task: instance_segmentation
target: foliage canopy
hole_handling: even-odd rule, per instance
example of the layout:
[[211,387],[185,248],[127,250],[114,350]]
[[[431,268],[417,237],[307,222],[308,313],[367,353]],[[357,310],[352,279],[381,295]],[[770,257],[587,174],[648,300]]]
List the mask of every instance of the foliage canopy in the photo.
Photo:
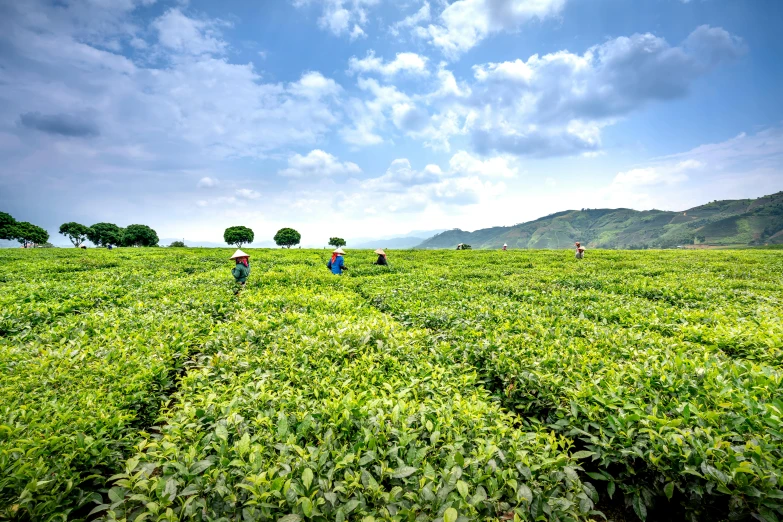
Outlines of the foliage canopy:
[[278,246],[290,248],[300,243],[301,237],[299,232],[291,228],[283,228],[278,231],[274,237],[274,241]]
[[121,242],[123,246],[129,246],[146,247],[157,246],[159,239],[156,232],[147,225],[133,224],[125,228],[122,233]]
[[778,297],[783,258],[775,250],[591,252],[590,258],[577,263],[571,251],[473,251],[469,257],[450,250],[397,252],[393,268],[373,266],[370,254],[340,280],[323,271],[322,251],[258,251],[253,260],[274,268],[264,274],[264,285],[249,286],[235,297],[225,261],[231,251],[123,249],[117,252],[0,249],[0,371],[0,520],[100,519],[105,520],[416,520],[597,520],[610,497],[629,508],[626,520],[643,519],[653,510],[697,520],[779,520],[783,451],[779,429],[783,400],[783,305]]
[[253,243],[254,237],[254,233],[250,228],[243,226],[233,226],[226,229],[224,233],[224,240],[227,244],[237,246],[235,247],[240,248],[245,244]]
[[104,247],[111,245],[120,245],[122,242],[122,237],[123,229],[114,224],[102,222],[94,224],[90,227],[87,233],[87,237],[95,246]]
[[82,243],[86,240],[89,231],[89,227],[75,222],[69,222],[61,225],[59,229],[59,233],[67,237],[72,242],[75,247],[80,247]]

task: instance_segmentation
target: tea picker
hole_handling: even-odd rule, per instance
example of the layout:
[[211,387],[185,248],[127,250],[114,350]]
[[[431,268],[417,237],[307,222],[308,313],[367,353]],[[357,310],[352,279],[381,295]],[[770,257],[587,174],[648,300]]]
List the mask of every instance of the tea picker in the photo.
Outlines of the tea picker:
[[245,285],[250,272],[249,261],[249,255],[238,249],[230,259],[236,260],[235,266],[232,270],[232,274],[234,277],[236,283],[243,286]]
[[343,257],[345,253],[342,248],[338,248],[332,252],[332,256],[330,260],[327,265],[327,268],[331,270],[334,275],[341,275],[344,270],[348,270],[344,263],[344,259]]

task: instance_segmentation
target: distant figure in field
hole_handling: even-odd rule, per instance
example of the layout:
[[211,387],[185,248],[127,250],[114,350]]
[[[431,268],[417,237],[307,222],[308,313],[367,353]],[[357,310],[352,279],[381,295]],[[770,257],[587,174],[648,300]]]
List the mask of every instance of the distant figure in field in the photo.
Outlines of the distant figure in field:
[[575,257],[578,259],[583,259],[585,250],[585,248],[581,246],[580,242],[576,242],[575,245]]
[[108,250],[112,250],[113,248],[114,247],[110,244],[107,246]]
[[379,249],[375,250],[375,252],[378,256],[378,258],[374,264],[384,266],[388,266],[388,262],[387,261],[385,252],[381,249]]
[[504,243],[503,247],[502,248],[503,251],[507,251],[507,244]]
[[82,249],[87,249],[87,246],[86,245],[82,245],[81,248]]
[[462,243],[461,243],[457,245],[456,250],[462,250]]
[[245,285],[250,272],[249,263],[249,255],[238,249],[230,259],[235,259],[236,261],[235,267],[232,270],[232,274],[235,278],[235,282],[243,286]]
[[344,263],[344,259],[343,257],[345,253],[342,248],[338,248],[332,252],[332,256],[330,260],[327,265],[327,268],[331,270],[333,274],[337,275],[341,275],[344,270],[348,270]]

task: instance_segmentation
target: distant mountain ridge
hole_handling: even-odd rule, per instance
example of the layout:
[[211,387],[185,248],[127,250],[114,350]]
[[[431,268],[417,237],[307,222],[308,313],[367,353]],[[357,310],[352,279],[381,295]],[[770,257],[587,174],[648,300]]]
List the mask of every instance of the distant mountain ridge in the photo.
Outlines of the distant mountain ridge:
[[570,248],[576,240],[590,248],[636,249],[653,248],[669,248],[686,245],[747,246],[769,244],[783,244],[783,191],[755,199],[717,201],[680,212],[654,210],[640,211],[625,208],[568,210],[549,215],[536,220],[507,227],[496,227],[467,232],[457,229],[446,231],[424,241],[416,248],[425,249],[454,248],[460,243],[470,244],[474,249],[500,249],[505,242],[511,248],[550,249]]
[[428,238],[434,235],[445,231],[445,229],[438,229],[436,230],[422,231],[420,230],[412,231],[405,235],[399,235],[392,237],[351,239],[348,240],[348,247],[355,249],[374,249],[378,248],[391,249],[408,249],[413,248],[420,244]]

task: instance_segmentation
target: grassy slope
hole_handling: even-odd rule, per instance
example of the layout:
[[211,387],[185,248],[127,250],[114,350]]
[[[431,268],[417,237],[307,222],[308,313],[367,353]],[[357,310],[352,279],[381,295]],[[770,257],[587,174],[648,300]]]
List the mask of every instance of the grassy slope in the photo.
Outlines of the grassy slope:
[[507,227],[497,227],[469,232],[456,229],[435,236],[422,243],[419,248],[452,248],[459,243],[470,243],[474,248],[497,249],[506,243],[512,248],[569,248],[577,239],[590,248],[668,248],[693,243],[721,246],[740,246],[783,243],[783,191],[775,194],[755,199],[717,201],[681,212],[659,211],[637,211],[630,209],[588,209],[564,211],[529,222]]

